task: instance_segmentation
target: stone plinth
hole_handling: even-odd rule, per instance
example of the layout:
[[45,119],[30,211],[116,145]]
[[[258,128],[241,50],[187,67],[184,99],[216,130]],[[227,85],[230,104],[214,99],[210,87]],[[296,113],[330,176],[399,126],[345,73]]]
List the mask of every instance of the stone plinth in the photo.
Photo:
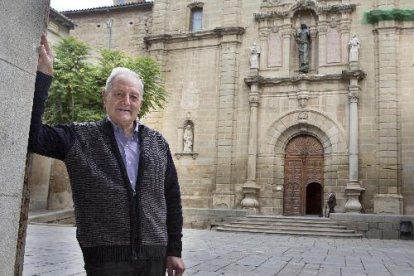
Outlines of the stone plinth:
[[330,215],[330,219],[336,222],[360,233],[366,238],[383,239],[400,239],[400,223],[403,221],[411,221],[411,223],[414,223],[414,216],[388,215],[390,214],[361,214],[339,213],[333,213]]
[[[24,179],[28,138],[37,61],[38,57],[37,50],[40,40],[40,34],[45,29],[49,4],[49,0],[33,1],[25,0],[21,1],[3,0],[0,4],[1,17],[0,22],[0,31],[2,38],[0,42],[0,70],[1,74],[0,89],[0,131],[1,135],[0,152],[0,269],[0,275],[19,275],[22,270],[15,268],[16,251],[18,247],[22,248],[23,238],[18,246],[19,226],[20,219],[21,228],[25,229],[26,220],[21,220],[21,213],[22,195]],[[22,263],[21,254],[18,256],[17,266]]]
[[402,214],[403,206],[403,198],[401,195],[395,194],[377,194],[374,198],[374,213],[377,214],[391,214],[398,215]]

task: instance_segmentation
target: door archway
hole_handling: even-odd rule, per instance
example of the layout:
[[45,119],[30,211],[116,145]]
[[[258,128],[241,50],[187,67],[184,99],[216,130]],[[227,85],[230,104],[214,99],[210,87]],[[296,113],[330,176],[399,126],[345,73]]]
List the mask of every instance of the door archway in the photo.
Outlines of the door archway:
[[[313,212],[317,209],[321,209],[323,188],[323,168],[324,152],[322,144],[314,137],[310,135],[299,135],[290,140],[285,151],[285,163],[283,213],[288,216],[298,216],[307,214],[308,209],[307,202],[307,186],[311,183],[315,183],[315,185],[309,186],[309,193],[319,193],[320,200],[318,204],[315,199],[314,203],[309,202],[309,211]],[[320,187],[319,189],[315,186],[317,183]],[[312,200],[316,197],[313,195]]]
[[322,214],[322,205],[323,207],[322,200],[322,186],[318,183],[313,182],[313,183],[308,184],[306,187],[306,210],[305,214],[308,215],[316,215],[321,216]]

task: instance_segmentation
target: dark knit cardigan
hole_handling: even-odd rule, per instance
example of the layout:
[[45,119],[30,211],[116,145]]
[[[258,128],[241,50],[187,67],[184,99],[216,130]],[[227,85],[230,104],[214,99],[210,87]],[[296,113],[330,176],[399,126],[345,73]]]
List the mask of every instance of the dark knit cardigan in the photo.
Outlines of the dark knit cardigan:
[[77,238],[83,252],[85,263],[97,263],[107,261],[121,261],[139,259],[162,259],[168,256],[181,256],[182,218],[180,191],[175,168],[167,142],[159,133],[143,125],[139,126],[138,132],[140,151],[140,164],[135,192],[131,187],[125,167],[115,139],[112,125],[106,118],[100,122],[63,125],[53,127],[42,124],[41,119],[47,94],[52,78],[39,72],[37,76],[29,141],[29,150],[39,154],[63,160],[66,164],[71,182],[77,228]]

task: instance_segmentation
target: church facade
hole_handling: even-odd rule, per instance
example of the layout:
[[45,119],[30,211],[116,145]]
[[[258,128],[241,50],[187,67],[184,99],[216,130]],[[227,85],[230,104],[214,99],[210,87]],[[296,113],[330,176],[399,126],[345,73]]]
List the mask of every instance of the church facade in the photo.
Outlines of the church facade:
[[323,215],[326,201],[331,193],[336,194],[336,212],[414,215],[414,95],[414,55],[411,49],[414,35],[414,21],[406,14],[412,12],[410,0],[318,0],[211,0],[207,1],[181,0],[156,0],[152,2],[131,1],[109,7],[63,12],[78,25],[71,33],[96,48],[121,49],[133,55],[150,55],[160,62],[169,98],[165,110],[151,112],[143,121],[162,132],[169,142],[174,155],[182,190],[183,206],[189,208],[226,209],[246,209],[255,214],[278,215]]

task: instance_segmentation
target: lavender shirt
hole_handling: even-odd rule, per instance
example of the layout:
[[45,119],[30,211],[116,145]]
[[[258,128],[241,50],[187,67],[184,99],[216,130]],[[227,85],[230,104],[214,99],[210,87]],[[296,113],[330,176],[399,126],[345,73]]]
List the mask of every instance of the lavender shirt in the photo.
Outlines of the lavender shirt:
[[123,130],[113,123],[108,117],[112,124],[113,125],[115,138],[125,166],[126,168],[132,189],[135,191],[135,189],[137,178],[139,162],[139,154],[140,152],[138,140],[138,129],[139,123],[136,121],[135,126],[133,133],[133,135],[129,138],[125,136]]

